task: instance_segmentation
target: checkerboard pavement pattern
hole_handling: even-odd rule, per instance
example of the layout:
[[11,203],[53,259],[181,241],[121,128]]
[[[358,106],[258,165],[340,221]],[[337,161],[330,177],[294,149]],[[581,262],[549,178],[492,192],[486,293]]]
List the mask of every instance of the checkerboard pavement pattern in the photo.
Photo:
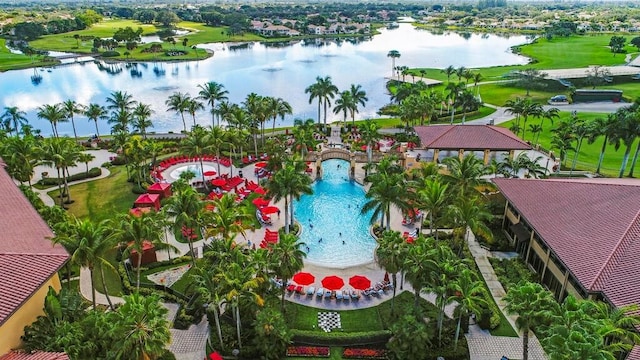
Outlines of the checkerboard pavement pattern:
[[326,332],[330,332],[333,329],[341,329],[341,321],[340,314],[336,312],[318,312],[318,327],[322,329]]

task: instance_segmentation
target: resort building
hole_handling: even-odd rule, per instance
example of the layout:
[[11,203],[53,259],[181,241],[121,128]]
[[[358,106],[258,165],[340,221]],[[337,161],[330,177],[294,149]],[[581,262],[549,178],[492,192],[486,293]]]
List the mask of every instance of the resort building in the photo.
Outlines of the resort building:
[[38,316],[43,314],[44,299],[50,286],[59,291],[61,287],[58,271],[70,257],[61,245],[54,246],[50,240],[54,235],[50,229],[16,185],[4,169],[4,163],[0,160],[0,221],[2,228],[0,235],[0,360],[15,359],[62,359],[61,354],[51,354],[59,357],[37,357],[25,358],[26,354],[10,353],[11,349],[20,348],[24,327],[34,322]]
[[[509,130],[504,128],[490,125],[431,125],[429,126],[418,126],[414,127],[416,133],[420,140],[420,144],[418,148],[426,151],[421,157],[420,161],[428,161],[439,162],[446,157],[457,156],[461,159],[467,154],[472,153],[483,160],[485,164],[489,164],[491,158],[501,162],[506,157],[513,158],[516,151],[530,150],[531,146],[519,138]],[[411,163],[411,159],[407,157],[407,163]]]
[[[541,281],[560,301],[570,294],[580,299],[588,298],[607,302],[616,307],[640,303],[640,203],[640,180],[630,179],[548,179],[544,180],[495,178],[494,182],[506,200],[503,228],[523,260],[540,276]],[[627,359],[640,359],[640,349],[636,346]]]

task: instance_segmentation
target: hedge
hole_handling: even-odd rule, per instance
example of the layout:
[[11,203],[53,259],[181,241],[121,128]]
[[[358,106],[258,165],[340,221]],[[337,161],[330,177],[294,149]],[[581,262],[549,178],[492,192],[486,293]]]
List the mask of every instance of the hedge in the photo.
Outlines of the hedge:
[[[95,167],[89,170],[88,175],[87,172],[83,172],[76,174],[67,177],[67,182],[75,181],[98,177],[102,174],[101,168]],[[64,182],[63,178],[51,177],[45,177],[38,181],[38,184],[45,186],[55,186],[63,184]]]
[[293,343],[311,345],[340,346],[352,346],[376,344],[385,345],[393,334],[388,330],[361,332],[338,332],[322,333],[316,330],[303,330],[293,329],[291,331]]

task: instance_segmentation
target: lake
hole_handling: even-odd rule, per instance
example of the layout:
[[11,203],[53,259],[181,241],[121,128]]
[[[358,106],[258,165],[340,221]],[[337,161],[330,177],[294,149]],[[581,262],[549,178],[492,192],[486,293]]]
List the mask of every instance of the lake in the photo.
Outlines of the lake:
[[[179,114],[166,111],[165,101],[174,91],[187,92],[196,97],[199,90],[196,85],[211,81],[222,83],[229,92],[229,101],[241,103],[249,93],[254,92],[260,95],[280,97],[292,104],[294,114],[278,122],[276,126],[291,125],[295,118],[317,118],[317,102],[309,103],[305,88],[314,83],[317,76],[330,76],[340,91],[348,89],[351,84],[360,84],[369,98],[365,108],[360,110],[359,118],[376,117],[377,110],[389,102],[384,77],[391,76],[391,59],[386,56],[390,50],[398,50],[402,56],[396,60],[396,66],[443,68],[449,66],[475,68],[502,65],[526,64],[528,59],[510,52],[510,47],[528,42],[526,36],[506,36],[479,34],[464,36],[454,33],[436,34],[414,28],[409,24],[401,24],[397,29],[381,29],[381,34],[368,39],[353,40],[317,39],[281,44],[256,43],[240,44],[204,44],[199,46],[214,50],[214,57],[201,61],[166,63],[108,64],[101,61],[65,64],[51,69],[27,69],[0,73],[0,106],[17,106],[28,114],[29,123],[46,135],[51,132],[50,123],[35,116],[37,106],[73,99],[82,104],[96,103],[103,104],[110,93],[119,90],[128,92],[137,100],[151,105],[155,112],[153,116],[154,127],[151,132],[181,131],[182,125]],[[81,116],[75,116],[78,134],[89,135],[95,132],[93,123]],[[203,125],[211,125],[211,117],[208,107],[196,116],[197,122]],[[60,134],[72,135],[71,124],[60,124]],[[110,125],[104,122],[99,125],[101,134],[109,133]],[[343,116],[330,114],[329,120],[341,120]],[[185,114],[188,126],[192,122],[189,115]],[[41,80],[32,82],[34,74]]]

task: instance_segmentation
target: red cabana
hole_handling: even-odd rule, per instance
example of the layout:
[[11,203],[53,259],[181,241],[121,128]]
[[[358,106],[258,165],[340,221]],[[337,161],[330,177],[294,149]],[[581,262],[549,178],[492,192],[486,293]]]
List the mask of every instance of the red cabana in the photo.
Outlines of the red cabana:
[[322,279],[322,285],[325,289],[332,290],[337,290],[341,289],[344,285],[344,281],[340,277],[336,276],[328,276]]
[[371,282],[367,277],[358,275],[354,275],[356,276],[352,276],[349,280],[349,284],[355,289],[359,290],[363,290],[367,289],[371,286]]
[[171,184],[167,183],[155,183],[148,187],[147,192],[151,194],[159,194],[162,200],[163,199],[169,197],[172,195]]
[[139,196],[134,203],[134,207],[139,208],[145,208],[143,207],[153,208],[156,210],[160,210],[160,195],[158,194],[152,194],[146,193]]
[[[141,262],[141,265],[152,263],[157,261],[155,249],[154,245],[150,242],[145,240],[143,243],[143,250]],[[132,266],[136,267],[138,263],[138,252],[135,250],[131,250],[130,259]]]

